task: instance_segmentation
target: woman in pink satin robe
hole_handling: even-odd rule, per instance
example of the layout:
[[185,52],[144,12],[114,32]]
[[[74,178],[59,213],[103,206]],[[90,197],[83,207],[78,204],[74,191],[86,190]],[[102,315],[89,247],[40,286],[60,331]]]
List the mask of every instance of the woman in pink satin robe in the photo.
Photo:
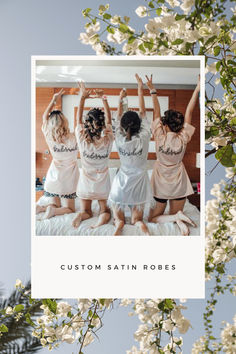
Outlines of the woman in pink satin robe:
[[[149,87],[152,98],[154,109],[154,120],[152,126],[152,131],[155,141],[157,159],[154,166],[151,181],[154,198],[156,202],[155,208],[151,209],[149,217],[149,222],[167,222],[172,221],[176,222],[180,229],[182,235],[189,235],[189,230],[186,223],[196,226],[187,216],[182,213],[187,196],[193,194],[193,189],[184,165],[182,161],[184,156],[187,144],[191,141],[191,138],[194,133],[195,129],[191,124],[193,110],[197,101],[200,88],[200,80],[196,87],[186,109],[185,116],[181,113],[177,111],[171,110],[166,111],[163,118],[161,116],[159,103],[157,97],[157,93],[152,83],[152,75],[149,80],[147,76],[147,86]],[[163,215],[169,199],[170,207],[169,215]]]
[[[73,221],[73,225],[76,229],[82,221],[92,217],[92,211],[91,206],[93,200],[97,200],[100,207],[100,214],[96,225],[91,228],[95,228],[109,222],[111,216],[110,209],[107,205],[107,200],[110,190],[110,178],[108,168],[109,155],[111,151],[114,138],[113,136],[111,122],[111,115],[106,96],[104,96],[102,90],[95,90],[95,96],[90,96],[90,91],[86,89],[84,83],[79,83],[81,97],[79,107],[77,113],[77,126],[75,132],[80,152],[81,164],[82,165],[79,182],[77,188],[77,195],[80,199],[80,211]],[[101,110],[96,108],[89,110],[83,122],[83,112],[85,100],[88,98],[101,98],[104,106],[105,113]]]
[[75,207],[76,189],[79,177],[77,161],[78,150],[75,135],[69,131],[68,121],[61,111],[57,110],[52,110],[53,106],[64,92],[62,90],[54,95],[43,116],[43,121],[42,130],[53,159],[47,173],[44,188],[44,195],[50,198],[46,206],[36,206],[36,213],[45,212],[43,219],[50,218],[57,215],[61,215],[71,213],[75,211]]

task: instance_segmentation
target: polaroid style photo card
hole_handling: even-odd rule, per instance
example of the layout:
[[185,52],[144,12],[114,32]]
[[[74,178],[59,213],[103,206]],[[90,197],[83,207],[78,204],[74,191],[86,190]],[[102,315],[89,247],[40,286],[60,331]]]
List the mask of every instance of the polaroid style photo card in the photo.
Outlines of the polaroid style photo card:
[[204,298],[204,293],[204,138],[204,58],[200,56],[158,56],[146,57],[48,56],[32,56],[32,296],[36,298],[177,298]]

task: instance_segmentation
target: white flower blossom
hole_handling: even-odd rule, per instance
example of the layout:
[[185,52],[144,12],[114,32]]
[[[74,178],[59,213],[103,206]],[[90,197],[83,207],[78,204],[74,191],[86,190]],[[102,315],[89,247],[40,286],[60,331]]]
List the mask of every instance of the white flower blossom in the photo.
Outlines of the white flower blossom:
[[138,16],[141,17],[146,17],[147,15],[147,8],[144,6],[139,6],[135,11]]

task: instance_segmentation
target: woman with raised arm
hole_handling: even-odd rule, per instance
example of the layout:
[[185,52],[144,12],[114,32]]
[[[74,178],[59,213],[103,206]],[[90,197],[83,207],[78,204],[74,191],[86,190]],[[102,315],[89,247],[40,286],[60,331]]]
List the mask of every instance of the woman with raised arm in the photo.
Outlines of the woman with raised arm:
[[53,107],[65,92],[61,89],[58,93],[54,94],[52,99],[49,105],[46,109],[43,115],[43,121],[42,130],[52,156],[52,161],[46,176],[46,180],[44,186],[44,195],[50,198],[46,206],[36,205],[36,213],[45,212],[43,219],[47,219],[57,215],[69,214],[75,212],[75,207],[76,189],[79,177],[79,173],[78,169],[77,160],[78,151],[76,139],[74,134],[70,132],[69,127],[68,120],[60,110],[53,110]]
[[[77,124],[75,132],[77,141],[79,146],[82,167],[79,182],[77,188],[77,195],[80,199],[80,210],[73,222],[73,227],[78,228],[81,222],[92,217],[93,215],[91,206],[93,200],[97,200],[100,207],[100,214],[96,225],[92,226],[93,229],[109,222],[111,215],[110,209],[107,205],[107,200],[110,190],[110,178],[108,168],[109,157],[114,139],[112,131],[110,109],[108,104],[107,97],[103,95],[103,90],[95,90],[95,96],[90,96],[91,90],[86,90],[84,82],[79,83],[80,93],[80,100],[77,115]],[[90,98],[98,98],[102,100],[104,108],[104,112],[98,108],[94,108],[88,111],[88,112],[83,122],[83,115],[85,100]]]
[[131,220],[131,224],[135,225],[140,228],[142,232],[149,235],[149,231],[146,225],[143,221],[144,206],[151,203],[152,197],[151,188],[146,168],[147,162],[147,157],[150,137],[151,135],[150,128],[147,121],[143,93],[143,83],[140,77],[136,73],[136,77],[138,84],[139,110],[139,114],[134,111],[129,110],[123,114],[122,107],[122,100],[126,93],[123,89],[120,94],[120,99],[117,112],[118,120],[118,125],[115,134],[115,139],[117,148],[120,158],[120,168],[113,181],[109,198],[109,202],[112,206],[115,226],[115,231],[114,235],[120,235],[125,223],[125,217],[124,210],[127,205],[132,211]]
[[[186,216],[183,212],[184,207],[187,196],[193,194],[193,189],[182,160],[184,156],[187,145],[190,141],[195,129],[191,124],[192,114],[197,101],[200,88],[200,79],[189,102],[184,116],[180,112],[173,110],[167,110],[162,118],[156,90],[152,82],[152,75],[149,79],[146,75],[147,81],[147,85],[151,93],[154,109],[154,121],[152,125],[152,131],[156,145],[156,151],[157,159],[154,166],[151,180],[156,206],[150,210],[149,222],[155,222],[159,223],[166,222],[176,222],[181,231],[182,235],[189,235],[189,229],[185,223],[196,226],[193,221]],[[169,215],[163,215],[167,204],[167,200],[169,200],[170,208]]]

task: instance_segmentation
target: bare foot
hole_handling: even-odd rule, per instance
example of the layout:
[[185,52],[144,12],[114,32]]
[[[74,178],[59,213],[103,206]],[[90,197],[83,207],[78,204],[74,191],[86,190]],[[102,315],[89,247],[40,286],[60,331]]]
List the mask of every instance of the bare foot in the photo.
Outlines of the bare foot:
[[135,224],[141,231],[142,232],[146,235],[149,235],[150,237],[150,233],[148,228],[146,224],[142,221],[137,221]]
[[45,212],[46,208],[47,207],[36,204],[36,214],[38,214],[42,212]]
[[45,220],[43,219],[48,219],[53,217],[54,215],[55,217],[54,209],[55,211],[55,208],[51,206],[48,206],[46,209],[46,211],[42,219]]
[[81,219],[81,214],[78,214],[72,222],[72,226],[75,228],[78,228],[82,220]]
[[186,222],[194,227],[197,227],[197,225],[189,218],[181,211],[178,211],[176,215],[178,220]]
[[124,226],[124,221],[118,220],[120,221],[115,221],[115,227],[116,227],[115,229],[114,236],[120,236],[122,234],[122,230]]
[[181,232],[182,236],[188,236],[190,232],[189,233],[189,228],[187,226],[183,221],[179,220],[176,221],[176,222]]
[[108,223],[111,217],[111,216],[110,212],[105,212],[101,214],[100,215],[98,219],[97,224],[94,224],[96,225],[89,227],[93,229],[94,229],[98,227]]

